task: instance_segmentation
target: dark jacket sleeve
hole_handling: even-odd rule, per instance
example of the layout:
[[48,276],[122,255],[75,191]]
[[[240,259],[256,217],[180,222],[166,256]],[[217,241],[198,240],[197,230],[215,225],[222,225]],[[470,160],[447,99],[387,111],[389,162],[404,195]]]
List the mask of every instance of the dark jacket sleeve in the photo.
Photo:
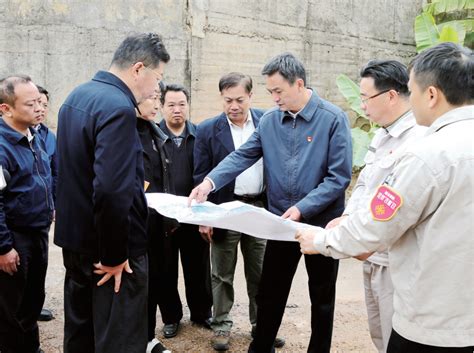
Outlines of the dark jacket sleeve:
[[94,219],[99,241],[100,262],[108,266],[115,266],[125,261],[128,257],[128,239],[131,227],[129,216],[133,201],[135,187],[137,156],[135,149],[141,147],[136,144],[137,140],[135,128],[136,122],[135,112],[130,107],[124,107],[99,120],[95,132],[95,157],[94,166],[93,195]]
[[[4,200],[3,193],[0,189],[0,255],[3,255],[9,252],[13,247],[13,239],[11,234],[6,224],[6,218],[4,210]],[[6,161],[0,157],[0,164],[4,170],[6,168]]]
[[[51,157],[50,162],[51,173],[52,179],[52,193],[54,202],[56,202],[56,190],[58,173],[57,152],[57,151],[54,145],[54,152]],[[55,146],[56,144],[56,139],[54,135],[53,135],[51,131],[50,133],[52,136],[52,142]]]
[[196,131],[196,137],[194,143],[194,184],[197,185],[201,183],[204,179],[207,174],[212,170],[212,152],[210,148],[208,139],[210,134],[209,130],[213,127],[207,123],[201,123],[201,125],[198,125]]

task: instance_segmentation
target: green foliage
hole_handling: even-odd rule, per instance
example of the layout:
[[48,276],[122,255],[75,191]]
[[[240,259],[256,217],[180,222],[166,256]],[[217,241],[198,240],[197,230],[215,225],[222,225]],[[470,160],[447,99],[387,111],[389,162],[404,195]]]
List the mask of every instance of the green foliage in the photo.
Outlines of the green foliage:
[[359,86],[344,74],[340,74],[336,80],[337,85],[339,90],[349,103],[351,109],[357,114],[357,118],[355,122],[356,126],[351,129],[352,144],[353,150],[353,169],[356,171],[360,169],[364,166],[364,159],[375,131],[378,127],[367,118],[361,108],[361,102]]
[[365,165],[364,160],[366,154],[370,145],[372,139],[375,133],[378,128],[374,123],[368,132],[358,127],[355,127],[351,129],[352,142],[353,146],[353,170],[361,169]]
[[366,118],[364,113],[360,107],[361,105],[360,91],[358,85],[352,81],[349,77],[341,73],[336,79],[336,83],[341,94],[345,97],[349,104],[351,109],[356,113],[358,117],[362,117]]
[[437,27],[433,16],[429,13],[424,12],[415,18],[415,39],[417,48],[417,52],[420,52],[439,43],[439,31]]
[[417,51],[420,52],[426,49],[442,42],[451,42],[472,47],[474,42],[474,19],[471,17],[474,9],[474,0],[432,0],[424,7],[423,11],[415,20],[415,39],[417,47]]

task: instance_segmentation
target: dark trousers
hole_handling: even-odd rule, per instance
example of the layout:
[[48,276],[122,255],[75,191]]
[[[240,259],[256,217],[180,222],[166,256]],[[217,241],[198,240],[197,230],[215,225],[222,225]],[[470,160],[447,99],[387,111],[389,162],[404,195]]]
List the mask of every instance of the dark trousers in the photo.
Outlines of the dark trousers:
[[[281,323],[291,286],[301,255],[299,244],[295,242],[275,241],[268,240],[263,263],[261,280],[257,297],[257,320],[256,337],[249,347],[249,352],[255,352],[264,353],[273,351],[273,343],[276,337]],[[304,255],[306,268],[309,279],[308,283],[311,302],[311,323],[312,333],[307,352],[322,353],[329,353],[330,349],[332,334],[335,298],[335,289],[338,267],[338,261],[321,255]]]
[[148,265],[147,256],[143,255],[136,258],[128,258],[133,274],[122,273],[120,292],[114,293],[114,279],[112,278],[103,285],[98,288],[97,283],[102,276],[93,273],[93,259],[89,256],[63,250],[63,259],[66,270],[64,289],[64,307],[65,317],[64,340],[64,353],[145,353],[147,342],[146,335],[147,319],[146,321],[148,280]]
[[32,230],[12,231],[14,242],[14,249],[18,252],[21,264],[17,267],[18,271],[12,276],[0,270],[0,353],[36,353],[39,348],[39,334],[37,320],[42,308],[45,296],[45,280],[48,257],[48,228],[38,230]]
[[[178,289],[178,262],[180,256],[183,270],[187,303],[190,311],[192,321],[201,321],[211,317],[212,298],[210,274],[210,259],[209,244],[204,241],[199,234],[197,226],[182,224],[175,232],[169,235],[165,235],[160,227],[155,231],[149,228],[149,265],[150,271],[149,294],[149,321],[148,340],[153,339],[156,323],[156,306],[159,305],[163,323],[168,324],[179,322],[183,316],[182,305]],[[149,225],[154,221],[149,216]]]
[[410,341],[399,335],[393,328],[388,345],[387,349],[387,353],[474,353],[474,346],[466,347],[438,347],[426,345]]

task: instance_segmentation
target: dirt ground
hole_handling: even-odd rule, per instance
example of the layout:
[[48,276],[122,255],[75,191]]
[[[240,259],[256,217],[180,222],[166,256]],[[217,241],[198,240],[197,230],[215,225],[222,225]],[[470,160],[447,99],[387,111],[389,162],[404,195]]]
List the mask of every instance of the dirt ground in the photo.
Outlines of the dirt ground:
[[[376,351],[371,342],[368,331],[367,322],[367,317],[364,304],[361,265],[359,261],[350,259],[341,261],[339,271],[337,291],[335,319],[331,352],[336,353],[371,353]],[[289,352],[293,353],[306,352],[310,334],[310,304],[307,286],[307,277],[304,265],[304,261],[300,261],[300,265],[294,279],[284,318],[278,336],[286,338],[286,345],[276,352]],[[45,307],[52,309],[56,319],[49,322],[40,322],[40,333],[43,350],[47,353],[57,353],[62,352],[63,329],[64,320],[63,307],[63,284],[64,270],[62,264],[61,249],[53,245],[51,233],[50,259],[46,283],[46,298]],[[234,320],[229,352],[246,352],[250,341],[250,324],[248,320],[248,302],[241,258],[239,258],[235,280],[235,302],[231,313]],[[156,335],[173,353],[204,352],[214,352],[210,345],[211,331],[192,325],[189,320],[189,312],[182,296],[184,307],[184,318],[178,335],[171,339],[163,339],[161,332],[161,319],[158,315]],[[180,286],[180,293],[184,293],[181,275]]]

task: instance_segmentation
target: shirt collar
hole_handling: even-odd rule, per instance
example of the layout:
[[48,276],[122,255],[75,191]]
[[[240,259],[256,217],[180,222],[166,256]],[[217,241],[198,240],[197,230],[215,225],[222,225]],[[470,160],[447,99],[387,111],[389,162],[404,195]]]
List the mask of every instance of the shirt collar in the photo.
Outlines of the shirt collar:
[[[253,122],[252,119],[252,117],[250,109],[249,109],[246,120],[245,119],[244,126],[248,124],[250,123],[248,122]],[[238,125],[237,125],[231,121],[227,115],[226,114],[226,118],[228,123],[230,127],[235,126],[233,127],[238,127]]]
[[383,128],[387,133],[393,137],[397,138],[401,135],[406,131],[415,125],[416,125],[416,121],[414,116],[412,112],[411,111],[407,111],[395,121],[390,125],[387,127]]
[[468,105],[453,109],[447,112],[434,121],[427,131],[425,135],[429,135],[434,133],[446,126],[453,123],[464,120],[470,120],[474,119],[474,105]]
[[[28,129],[28,135],[26,136],[10,127],[1,117],[0,120],[0,134],[6,138],[9,142],[13,144],[17,144],[23,139],[27,139],[27,141],[29,141],[33,140],[34,135],[36,132],[32,127]],[[28,136],[31,136],[31,139],[28,138]]]
[[288,117],[289,118],[294,119],[297,115],[307,121],[310,121],[314,115],[320,103],[320,99],[316,93],[311,88],[307,88],[311,91],[311,95],[309,100],[303,108],[295,114],[294,113],[295,117],[294,118],[293,114],[288,111],[283,112],[283,113],[280,118],[280,122],[283,123],[284,119]]
[[101,82],[115,86],[125,93],[131,100],[134,106],[138,109],[138,105],[136,100],[132,92],[128,86],[118,77],[110,72],[99,70],[95,75],[92,80]]

